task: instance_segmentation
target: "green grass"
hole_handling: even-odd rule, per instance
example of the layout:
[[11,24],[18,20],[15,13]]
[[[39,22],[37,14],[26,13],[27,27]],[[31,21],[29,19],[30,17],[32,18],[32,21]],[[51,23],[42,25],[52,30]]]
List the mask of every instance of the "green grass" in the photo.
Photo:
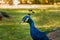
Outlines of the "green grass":
[[[1,20],[0,23],[0,40],[32,40],[30,34],[30,29],[28,28],[30,28],[28,24],[19,24],[19,20],[20,22],[23,17],[24,16],[28,14],[29,13],[28,10],[20,10],[6,9],[1,9],[0,11],[4,11],[11,16],[12,16],[12,19],[3,18],[2,22]],[[53,12],[46,10],[40,11],[42,10],[32,10],[36,12],[35,13],[31,15],[31,18],[34,20],[36,28],[37,28],[42,31],[44,31],[48,33],[50,31],[51,31],[56,28],[56,29],[60,29],[60,12]],[[1,24],[2,24],[2,25],[1,26]]]

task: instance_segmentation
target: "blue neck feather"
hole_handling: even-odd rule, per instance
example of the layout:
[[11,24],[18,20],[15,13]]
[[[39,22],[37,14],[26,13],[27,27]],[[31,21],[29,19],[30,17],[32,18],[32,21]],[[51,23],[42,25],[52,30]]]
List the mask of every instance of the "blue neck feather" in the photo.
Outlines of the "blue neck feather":
[[32,19],[29,20],[30,28],[35,28],[35,27],[34,23]]
[[29,17],[28,23],[30,24],[30,33],[33,39],[34,40],[49,40],[47,37],[45,32],[42,32],[35,28],[34,21]]
[[30,22],[32,23],[28,23],[30,24],[30,28],[34,27],[33,28],[35,27],[34,22]]

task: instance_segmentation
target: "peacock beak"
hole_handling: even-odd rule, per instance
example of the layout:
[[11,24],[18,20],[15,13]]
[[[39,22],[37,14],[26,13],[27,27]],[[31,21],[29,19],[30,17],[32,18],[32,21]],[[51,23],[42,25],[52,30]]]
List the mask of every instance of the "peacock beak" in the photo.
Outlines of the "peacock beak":
[[20,21],[19,24],[22,24],[23,22],[24,21]]

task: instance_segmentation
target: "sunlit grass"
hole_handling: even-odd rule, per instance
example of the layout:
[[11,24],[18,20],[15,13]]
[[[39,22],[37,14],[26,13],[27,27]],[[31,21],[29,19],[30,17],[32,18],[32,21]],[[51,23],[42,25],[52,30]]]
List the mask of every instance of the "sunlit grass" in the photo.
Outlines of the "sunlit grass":
[[[12,19],[3,18],[2,22],[1,20],[0,23],[0,40],[32,40],[30,34],[30,29],[29,24],[19,24],[19,23],[23,17],[24,16],[28,14],[28,11],[27,13],[28,10],[27,11],[26,9],[24,13],[22,10],[13,10],[9,9],[11,10],[8,9],[6,10],[0,10],[3,11],[7,12],[7,15],[8,13],[11,17],[12,15]],[[56,29],[60,29],[60,12],[53,12],[46,10],[40,11],[42,10],[32,10],[35,11],[35,14],[32,14],[31,17],[34,21],[35,23],[36,28],[37,28],[42,31],[44,31],[48,33],[48,32],[53,30]],[[49,12],[46,12],[47,11]]]

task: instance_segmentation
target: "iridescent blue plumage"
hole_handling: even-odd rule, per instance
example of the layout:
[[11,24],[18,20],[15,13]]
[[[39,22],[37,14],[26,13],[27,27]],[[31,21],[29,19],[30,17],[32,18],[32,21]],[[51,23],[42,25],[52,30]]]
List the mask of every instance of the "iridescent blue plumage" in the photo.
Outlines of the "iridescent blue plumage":
[[29,15],[25,16],[22,20],[24,22],[25,22],[29,23],[30,27],[30,34],[33,40],[49,40],[48,37],[47,37],[45,32],[42,32],[40,31],[36,28],[35,27],[34,23],[30,16],[31,15]]

